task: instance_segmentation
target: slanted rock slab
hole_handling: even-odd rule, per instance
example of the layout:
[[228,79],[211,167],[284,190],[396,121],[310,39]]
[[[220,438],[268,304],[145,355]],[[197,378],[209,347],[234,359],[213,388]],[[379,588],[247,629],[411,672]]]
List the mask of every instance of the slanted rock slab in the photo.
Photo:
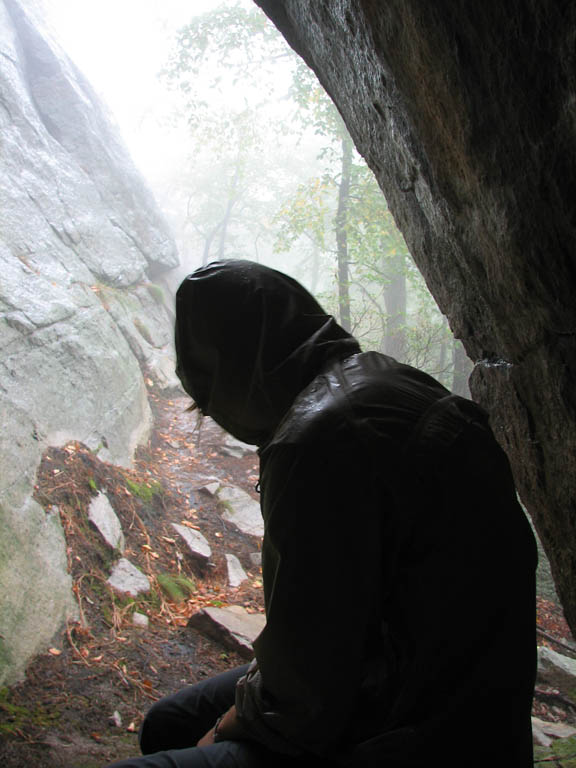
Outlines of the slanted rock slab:
[[196,629],[247,659],[251,659],[253,655],[252,644],[264,627],[266,622],[264,614],[250,614],[240,606],[229,606],[224,608],[208,607],[190,617],[188,625]]
[[218,493],[218,498],[224,508],[221,514],[223,519],[234,524],[244,533],[255,536],[262,537],[264,532],[264,527],[259,503],[253,499],[247,492],[235,486],[223,486]]
[[126,558],[121,558],[115,566],[107,582],[115,590],[123,594],[128,594],[135,597],[150,590],[150,583],[145,574],[144,574]]
[[220,453],[226,455],[236,458],[242,458],[248,455],[256,453],[256,447],[245,443],[235,438],[230,435],[226,435],[224,443],[220,448]]
[[121,524],[105,493],[100,492],[91,502],[89,506],[88,515],[90,522],[94,525],[108,545],[113,549],[123,551],[125,547],[125,540]]
[[205,491],[209,493],[213,496],[215,495],[221,486],[221,483],[219,479],[215,477],[209,477],[211,478],[206,478],[202,485],[197,486],[194,490],[201,491]]
[[171,525],[184,540],[188,548],[190,555],[196,559],[204,562],[208,561],[212,553],[211,548],[207,540],[200,532],[177,523]]
[[536,717],[532,717],[532,728],[535,741],[542,746],[546,747],[550,746],[553,740],[558,739],[568,738],[576,735],[576,728],[561,722],[550,722],[544,721]]
[[248,576],[244,570],[238,558],[232,554],[226,554],[225,556],[227,564],[228,578],[229,587],[238,587],[242,582],[247,580]]
[[553,667],[567,675],[576,677],[576,660],[555,651],[549,648],[543,646],[538,648],[538,663],[540,672]]

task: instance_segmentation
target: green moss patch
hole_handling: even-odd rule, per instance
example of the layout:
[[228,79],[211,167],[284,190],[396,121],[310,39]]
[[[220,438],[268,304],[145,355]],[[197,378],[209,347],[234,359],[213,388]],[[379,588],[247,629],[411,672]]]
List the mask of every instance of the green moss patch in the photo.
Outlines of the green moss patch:
[[166,596],[173,602],[178,603],[187,600],[190,596],[196,592],[196,585],[191,579],[181,574],[175,575],[165,573],[161,573],[157,577],[158,584]]

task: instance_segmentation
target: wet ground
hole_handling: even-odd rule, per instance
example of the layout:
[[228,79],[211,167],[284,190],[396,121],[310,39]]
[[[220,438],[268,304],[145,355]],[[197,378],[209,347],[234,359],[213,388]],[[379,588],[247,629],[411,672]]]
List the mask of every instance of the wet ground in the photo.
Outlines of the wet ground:
[[[133,471],[105,463],[83,446],[75,443],[46,452],[39,474],[36,498],[47,508],[58,506],[67,539],[69,563],[81,619],[68,625],[54,640],[52,649],[32,660],[24,683],[0,692],[0,767],[14,768],[102,768],[113,760],[138,753],[136,732],[150,702],[185,685],[245,661],[187,626],[190,615],[207,605],[239,604],[251,611],[262,611],[261,575],[248,556],[259,548],[259,540],[243,534],[220,518],[214,497],[199,489],[211,476],[243,488],[257,498],[258,459],[254,453],[237,459],[224,454],[224,433],[208,420],[198,429],[196,414],[188,412],[189,398],[161,396],[153,386],[150,394],[157,424],[148,446],[140,451]],[[134,600],[116,596],[106,584],[112,557],[86,519],[90,499],[99,491],[105,491],[123,524],[127,545],[126,555],[148,575],[153,586],[149,595]],[[574,723],[576,708],[572,703],[572,693],[560,689],[558,684],[539,686],[533,711],[542,719]],[[539,641],[558,651],[569,653],[570,636],[558,605],[542,597],[539,604]],[[179,522],[201,530],[214,551],[209,565],[203,567],[182,553],[170,523]],[[185,576],[192,589],[182,600],[174,601],[159,586],[160,575]],[[250,577],[239,589],[228,588],[225,553],[236,554]],[[148,616],[148,629],[135,628],[131,617],[135,610]]]
[[[70,623],[54,641],[50,651],[37,657],[28,667],[26,682],[0,692],[0,765],[4,768],[100,768],[112,761],[138,752],[136,733],[143,715],[153,700],[245,660],[186,626],[190,615],[207,605],[239,604],[251,611],[262,611],[261,570],[252,564],[249,555],[259,549],[260,542],[221,520],[214,497],[199,489],[210,476],[241,487],[257,499],[258,460],[255,453],[237,459],[223,454],[224,433],[208,419],[198,432],[196,415],[187,411],[188,397],[162,397],[151,390],[156,426],[148,447],[140,450],[134,470],[125,470],[103,462],[85,447],[75,443],[46,452],[39,474],[36,498],[47,508],[58,506],[67,539],[69,564],[80,611],[80,621]],[[126,538],[126,556],[150,577],[152,591],[136,599],[116,596],[106,583],[112,555],[86,520],[89,501],[99,491],[105,491],[121,521]],[[202,532],[214,552],[206,567],[186,555],[170,523],[183,523]],[[175,603],[159,586],[159,575],[185,576],[191,592]],[[228,588],[225,553],[236,554],[250,578],[239,589]],[[147,630],[133,627],[133,611],[145,614],[150,622]]]

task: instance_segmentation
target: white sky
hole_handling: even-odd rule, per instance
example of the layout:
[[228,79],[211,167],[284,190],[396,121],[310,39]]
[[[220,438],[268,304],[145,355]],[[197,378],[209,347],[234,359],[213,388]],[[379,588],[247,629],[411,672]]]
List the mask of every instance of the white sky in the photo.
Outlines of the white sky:
[[[217,7],[224,0],[44,0],[49,22],[62,46],[108,105],[120,127],[123,136],[138,166],[152,180],[158,169],[175,161],[179,146],[178,129],[158,124],[169,117],[173,100],[166,86],[158,80],[157,74],[166,62],[174,32],[192,17]],[[249,7],[253,6],[252,0],[242,0]]]

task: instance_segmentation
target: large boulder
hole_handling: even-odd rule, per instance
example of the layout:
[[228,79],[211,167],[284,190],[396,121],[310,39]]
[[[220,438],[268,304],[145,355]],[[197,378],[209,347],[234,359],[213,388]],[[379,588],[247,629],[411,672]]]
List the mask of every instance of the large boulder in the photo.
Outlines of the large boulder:
[[473,395],[489,410],[494,430],[511,459],[517,486],[542,538],[569,624],[576,631],[576,502],[573,479],[576,473],[576,301],[574,185],[576,181],[576,149],[574,39],[576,32],[576,4],[546,0],[464,3],[423,0],[388,0],[384,3],[361,0],[256,0],[316,73],[338,107],[359,150],[373,170],[412,253],[440,307],[476,365],[470,382]]
[[0,208],[3,217],[0,256],[0,583],[0,685],[19,678],[30,655],[46,646],[63,621],[74,612],[66,566],[65,542],[57,516],[48,516],[32,497],[38,463],[45,447],[74,439],[100,451],[102,458],[129,465],[135,447],[147,437],[151,420],[144,377],[149,375],[161,386],[174,384],[170,317],[157,282],[162,273],[178,264],[174,244],[157,208],[97,96],[45,28],[38,0],[0,0],[0,127],[2,158],[0,169]]

